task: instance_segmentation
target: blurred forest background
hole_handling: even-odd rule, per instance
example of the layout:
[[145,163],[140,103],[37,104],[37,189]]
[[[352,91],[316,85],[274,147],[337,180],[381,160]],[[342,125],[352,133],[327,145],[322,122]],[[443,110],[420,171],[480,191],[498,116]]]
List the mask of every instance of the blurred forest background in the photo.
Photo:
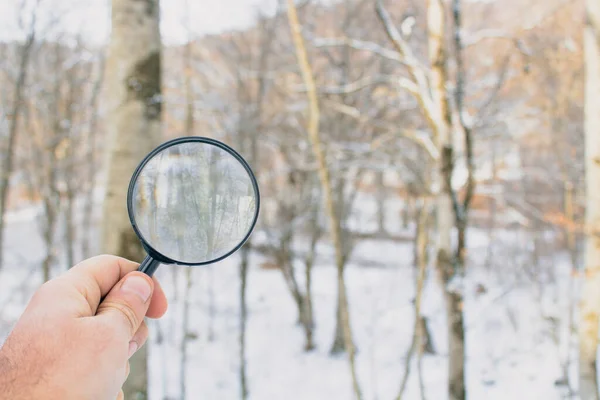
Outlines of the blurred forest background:
[[[149,344],[133,358],[126,399],[563,399],[598,400],[597,357],[600,283],[600,0],[563,0],[450,0],[228,1],[221,5],[191,0],[102,0],[98,11],[84,13],[98,1],[54,0],[2,0],[0,44],[0,337],[6,337],[36,287],[87,257],[106,252],[140,261],[143,255],[126,214],[126,191],[132,171],[148,151],[169,138],[187,135],[208,136],[230,144],[248,159],[260,182],[263,208],[253,238],[237,254],[217,264],[201,268],[161,267],[157,274],[170,298],[170,311],[161,321],[151,321]],[[214,6],[221,9],[222,28],[205,31],[199,25]],[[106,35],[89,35],[90,26],[113,26]],[[171,16],[171,25],[161,25],[161,14]],[[247,22],[230,25],[227,15]]]

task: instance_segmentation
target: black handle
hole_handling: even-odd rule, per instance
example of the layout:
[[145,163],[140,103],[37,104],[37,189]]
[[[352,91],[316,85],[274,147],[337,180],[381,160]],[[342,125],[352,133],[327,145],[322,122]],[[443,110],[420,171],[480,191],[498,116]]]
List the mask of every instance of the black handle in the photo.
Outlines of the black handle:
[[140,265],[138,269],[138,271],[140,271],[146,274],[151,277],[154,273],[160,264],[161,263],[150,256],[148,254],[146,257]]

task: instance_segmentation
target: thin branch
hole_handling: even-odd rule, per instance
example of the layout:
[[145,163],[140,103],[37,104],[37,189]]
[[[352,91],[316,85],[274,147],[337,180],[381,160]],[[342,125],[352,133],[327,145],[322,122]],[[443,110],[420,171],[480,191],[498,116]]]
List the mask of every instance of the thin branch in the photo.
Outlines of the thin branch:
[[514,42],[515,39],[514,36],[506,34],[506,31],[491,29],[481,30],[471,35],[468,40],[464,40],[464,48],[467,48],[476,45],[485,40],[498,39],[508,40],[509,41]]
[[312,43],[316,48],[333,47],[341,47],[346,46],[356,50],[367,51],[393,61],[399,62],[403,62],[403,59],[399,56],[397,52],[388,49],[374,42],[365,41],[344,37],[340,38],[316,38],[312,39]]
[[372,142],[370,147],[371,151],[375,151],[392,140],[398,137],[405,138],[410,140],[421,147],[428,155],[433,160],[438,160],[440,155],[438,150],[433,142],[429,133],[422,130],[410,130],[412,129],[399,130],[394,125],[373,121],[361,113],[357,108],[344,104],[330,100],[324,100],[323,103],[327,105],[332,109],[350,117],[362,124],[370,126],[380,131],[383,131],[385,136]]
[[384,6],[381,0],[377,0],[376,5],[376,12],[386,31],[387,35],[396,49],[400,56],[404,58],[412,56],[412,52],[410,48],[396,27],[390,15]]
[[[319,93],[324,94],[330,94],[334,95],[345,94],[349,94],[357,92],[365,89],[371,86],[378,85],[385,83],[389,83],[397,78],[383,76],[366,76],[356,81],[346,84],[338,86],[331,87],[323,87],[319,89]],[[306,92],[306,89],[302,90]]]
[[490,93],[481,105],[477,111],[473,120],[474,121],[473,125],[477,124],[483,114],[487,109],[491,105],[506,82],[506,79],[508,75],[509,68],[508,67],[511,56],[509,52],[505,58],[500,71],[500,75]]
[[[474,46],[486,40],[505,40],[513,42],[519,51],[525,53],[521,47],[521,44],[517,34],[510,35],[505,31],[495,29],[485,29],[472,34],[469,40],[464,40],[464,49]],[[571,0],[563,0],[554,7],[544,14],[543,14],[530,24],[520,29],[518,33],[523,33],[534,29],[540,26],[549,18],[561,10],[563,7],[571,4]]]

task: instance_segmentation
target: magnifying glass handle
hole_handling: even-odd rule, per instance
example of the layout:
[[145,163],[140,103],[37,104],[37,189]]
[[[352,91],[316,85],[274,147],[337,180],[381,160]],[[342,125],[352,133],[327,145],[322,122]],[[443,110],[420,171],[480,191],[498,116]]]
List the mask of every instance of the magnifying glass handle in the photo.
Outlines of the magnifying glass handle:
[[138,271],[140,271],[146,274],[151,277],[154,273],[160,264],[161,263],[150,256],[148,254],[146,257],[140,265],[138,269]]

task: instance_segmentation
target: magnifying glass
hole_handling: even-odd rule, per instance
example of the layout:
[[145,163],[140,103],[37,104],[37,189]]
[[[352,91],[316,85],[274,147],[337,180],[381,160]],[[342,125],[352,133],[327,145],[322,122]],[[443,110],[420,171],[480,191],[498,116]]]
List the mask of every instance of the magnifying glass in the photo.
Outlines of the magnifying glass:
[[199,266],[217,262],[233,254],[247,241],[257,221],[260,203],[259,190],[256,178],[248,164],[238,153],[224,143],[204,137],[184,137],[169,141],[161,145],[145,157],[135,171],[129,185],[127,204],[130,221],[147,254],[138,270],[151,276],[161,263],[191,266]]

